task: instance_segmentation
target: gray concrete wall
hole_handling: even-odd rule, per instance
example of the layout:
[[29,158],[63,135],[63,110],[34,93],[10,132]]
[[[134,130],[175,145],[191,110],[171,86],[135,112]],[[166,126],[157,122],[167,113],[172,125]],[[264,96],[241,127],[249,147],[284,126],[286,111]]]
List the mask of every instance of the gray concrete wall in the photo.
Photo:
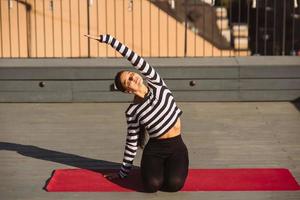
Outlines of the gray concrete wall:
[[[178,101],[290,101],[299,99],[300,95],[300,57],[241,57],[237,58],[148,58],[147,60],[158,72],[164,79]],[[105,58],[97,59],[0,59],[0,102],[127,102],[131,100],[133,96],[110,90],[114,76],[119,70],[135,70],[128,61],[123,58]],[[191,81],[195,82],[194,86],[190,85]],[[41,82],[45,85],[42,87]]]

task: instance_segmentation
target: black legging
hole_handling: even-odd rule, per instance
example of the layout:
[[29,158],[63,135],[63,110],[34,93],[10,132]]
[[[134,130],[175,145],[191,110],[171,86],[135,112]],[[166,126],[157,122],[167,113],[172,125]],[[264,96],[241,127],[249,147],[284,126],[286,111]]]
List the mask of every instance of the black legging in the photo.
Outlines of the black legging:
[[187,149],[180,135],[175,137],[167,139],[150,139],[144,149],[142,158],[141,163],[141,173],[144,186],[146,192],[155,192],[159,190],[171,192],[175,192],[180,190],[183,186],[188,173],[188,168],[189,162]]

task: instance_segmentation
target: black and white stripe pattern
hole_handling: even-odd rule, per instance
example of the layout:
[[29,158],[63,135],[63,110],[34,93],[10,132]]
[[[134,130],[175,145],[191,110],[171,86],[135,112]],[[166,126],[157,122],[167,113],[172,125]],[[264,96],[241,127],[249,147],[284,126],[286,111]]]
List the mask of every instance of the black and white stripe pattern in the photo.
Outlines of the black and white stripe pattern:
[[131,104],[126,111],[126,115],[128,128],[123,163],[120,172],[120,176],[123,177],[127,176],[131,168],[137,149],[138,134],[140,130],[140,126],[144,126],[151,138],[155,138],[159,137],[168,131],[176,122],[178,118],[182,113],[182,112],[177,106],[171,92],[159,75],[144,59],[110,35],[101,35],[99,41],[110,44],[114,48],[122,55],[128,59],[136,69],[140,71],[146,78],[149,87],[149,91],[143,102],[139,104]]

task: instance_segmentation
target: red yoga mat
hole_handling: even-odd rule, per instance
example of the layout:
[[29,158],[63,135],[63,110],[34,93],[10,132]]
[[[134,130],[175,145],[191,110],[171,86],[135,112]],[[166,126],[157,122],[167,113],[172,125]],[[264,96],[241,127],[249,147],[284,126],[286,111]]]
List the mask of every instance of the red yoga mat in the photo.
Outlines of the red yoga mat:
[[[283,169],[256,168],[252,169],[190,169],[187,179],[184,186],[181,191],[275,191],[300,190],[300,187],[288,169]],[[139,170],[132,170],[129,177],[124,179],[120,179],[115,181],[110,181],[103,177],[103,174],[110,172],[118,172],[115,170],[104,170],[94,171],[83,169],[58,169],[53,172],[52,176],[45,186],[45,190],[49,192],[118,192],[143,191]]]

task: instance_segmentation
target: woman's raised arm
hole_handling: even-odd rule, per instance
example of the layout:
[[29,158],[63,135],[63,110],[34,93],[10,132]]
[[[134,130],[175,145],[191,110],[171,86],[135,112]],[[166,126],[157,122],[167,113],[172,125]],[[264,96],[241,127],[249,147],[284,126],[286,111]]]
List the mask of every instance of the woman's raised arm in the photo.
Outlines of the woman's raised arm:
[[132,50],[125,45],[120,42],[115,38],[113,36],[107,35],[100,35],[99,37],[95,36],[90,36],[88,35],[86,36],[97,40],[101,42],[109,44],[120,53],[123,57],[127,58],[127,60],[131,62],[132,65],[144,75],[149,82],[154,84],[165,85],[165,84],[159,75],[154,69],[153,67],[140,56]]

